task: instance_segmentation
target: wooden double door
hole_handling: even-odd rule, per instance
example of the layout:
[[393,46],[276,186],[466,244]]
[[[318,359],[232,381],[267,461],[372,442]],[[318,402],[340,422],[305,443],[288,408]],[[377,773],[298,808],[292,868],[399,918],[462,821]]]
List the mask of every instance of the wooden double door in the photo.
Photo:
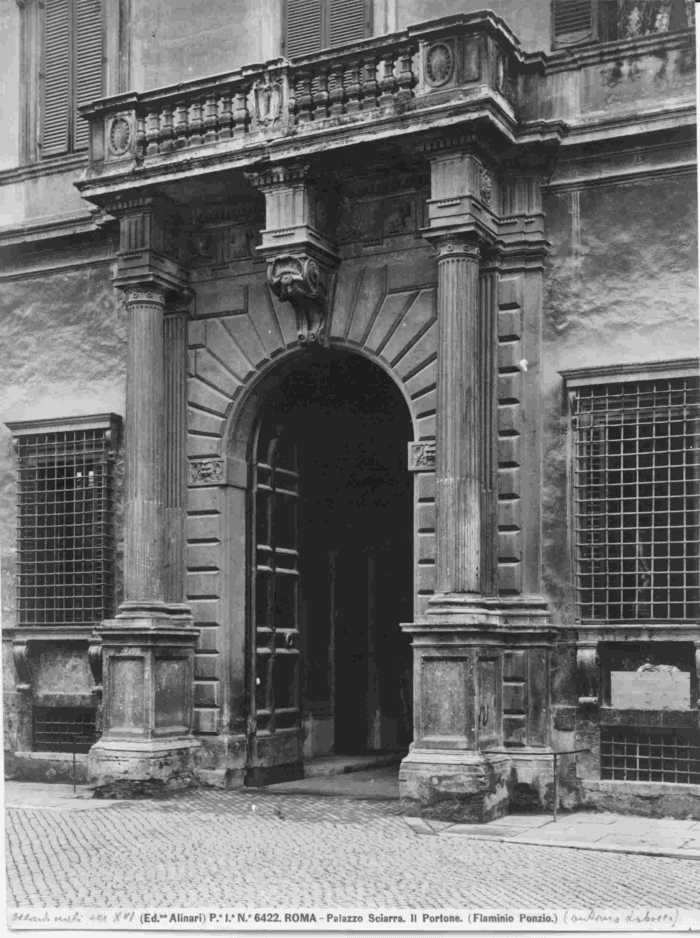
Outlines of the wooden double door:
[[248,784],[263,784],[303,776],[304,762],[314,757],[408,748],[412,733],[412,664],[410,642],[399,626],[412,618],[412,489],[405,456],[411,428],[402,401],[388,378],[373,367],[343,367],[345,360],[312,360],[304,372],[290,375],[261,414],[254,441],[252,502],[251,613]]

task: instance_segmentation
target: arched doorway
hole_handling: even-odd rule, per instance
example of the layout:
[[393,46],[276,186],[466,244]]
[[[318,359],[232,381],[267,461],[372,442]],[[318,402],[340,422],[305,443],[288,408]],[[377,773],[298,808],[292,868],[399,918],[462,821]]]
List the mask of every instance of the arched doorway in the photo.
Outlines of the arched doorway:
[[252,467],[250,588],[249,721],[248,784],[263,784],[303,775],[303,761],[325,755],[352,755],[407,748],[412,736],[411,647],[399,624],[412,618],[412,481],[406,465],[408,441],[413,437],[407,405],[391,378],[380,367],[358,354],[333,349],[304,352],[265,399],[252,438]]

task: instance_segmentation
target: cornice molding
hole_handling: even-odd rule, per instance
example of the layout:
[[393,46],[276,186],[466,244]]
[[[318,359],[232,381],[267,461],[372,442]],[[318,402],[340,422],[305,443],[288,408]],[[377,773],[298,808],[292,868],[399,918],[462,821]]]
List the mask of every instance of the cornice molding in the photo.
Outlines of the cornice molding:
[[598,384],[619,383],[629,381],[668,377],[694,377],[700,375],[700,358],[684,358],[628,363],[586,366],[578,368],[562,370],[559,373],[564,380],[568,389]]
[[121,417],[113,413],[103,413],[83,416],[73,416],[69,417],[6,422],[5,426],[9,429],[14,437],[18,437],[45,432],[55,433],[97,429],[113,429],[121,424]]
[[46,176],[68,172],[72,170],[87,167],[89,161],[87,153],[66,155],[62,157],[50,158],[20,165],[0,171],[0,186]]
[[635,55],[652,55],[665,52],[675,48],[694,48],[695,29],[690,28],[607,42],[595,42],[583,47],[562,49],[551,52],[546,58],[545,70],[547,74],[578,69],[587,66],[615,62],[624,56],[628,58]]

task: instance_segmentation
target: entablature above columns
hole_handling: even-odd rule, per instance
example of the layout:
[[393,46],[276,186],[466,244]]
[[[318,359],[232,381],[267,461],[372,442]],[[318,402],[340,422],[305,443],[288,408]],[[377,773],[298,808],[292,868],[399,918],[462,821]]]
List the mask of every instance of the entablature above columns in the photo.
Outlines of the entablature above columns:
[[163,296],[163,304],[168,296],[177,296],[187,289],[189,275],[187,263],[190,227],[187,223],[186,214],[167,200],[156,195],[147,195],[136,198],[115,200],[106,207],[110,215],[118,219],[120,228],[119,248],[117,252],[117,270],[113,280],[115,286],[128,294],[134,291],[154,291]]

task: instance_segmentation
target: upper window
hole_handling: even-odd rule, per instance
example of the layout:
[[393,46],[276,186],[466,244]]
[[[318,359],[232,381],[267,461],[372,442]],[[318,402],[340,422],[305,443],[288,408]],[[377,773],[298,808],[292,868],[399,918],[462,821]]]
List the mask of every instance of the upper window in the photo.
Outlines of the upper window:
[[284,54],[289,58],[313,53],[329,47],[362,40],[371,34],[371,21],[372,5],[371,0],[285,0]]
[[590,41],[615,41],[685,28],[694,25],[694,0],[553,0],[553,30],[555,46],[562,47]]
[[631,622],[640,620],[683,621],[696,619],[700,613],[700,478],[697,452],[700,441],[700,386],[695,365],[675,375],[611,383],[609,377],[591,381],[589,376],[570,371],[567,376],[571,397],[573,444],[573,519],[576,617],[583,621]]
[[7,424],[14,436],[18,459],[17,611],[19,625],[52,626],[96,624],[114,613],[114,542],[112,444],[118,421],[112,414],[60,423],[44,421]]
[[87,149],[89,124],[77,113],[79,107],[103,95],[103,0],[45,0],[43,30],[43,82],[41,155],[46,157]]

